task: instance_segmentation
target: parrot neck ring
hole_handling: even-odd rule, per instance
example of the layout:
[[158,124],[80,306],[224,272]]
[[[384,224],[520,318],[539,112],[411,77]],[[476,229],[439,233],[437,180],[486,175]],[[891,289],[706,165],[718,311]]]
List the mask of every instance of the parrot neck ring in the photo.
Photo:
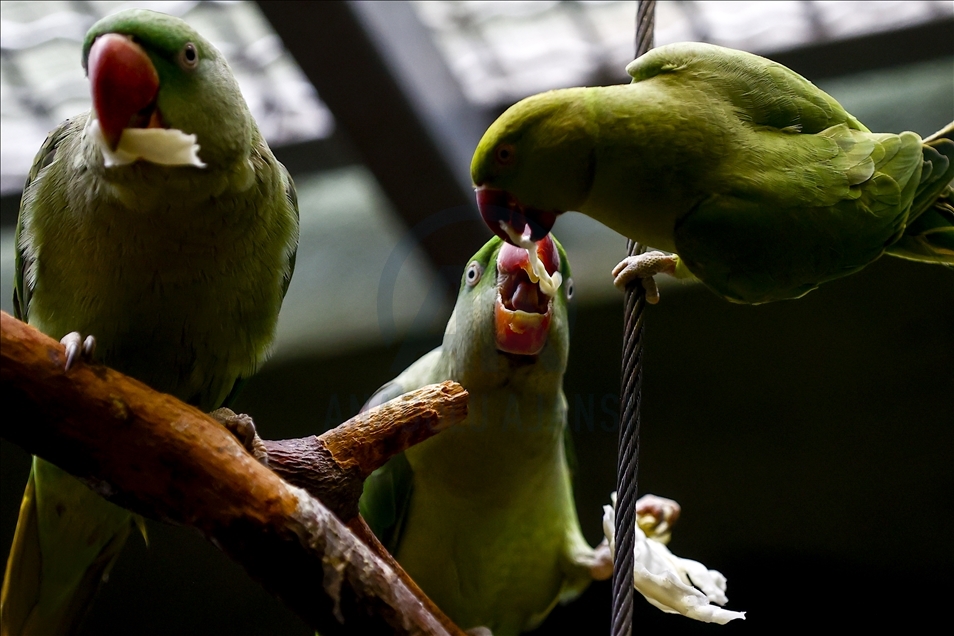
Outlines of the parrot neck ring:
[[519,236],[523,235],[526,227],[530,228],[530,241],[537,242],[549,233],[561,211],[536,209],[522,204],[508,192],[480,185],[476,187],[477,204],[482,217],[492,232],[508,243],[516,245],[510,235],[511,232]]
[[109,32],[97,38],[90,49],[87,61],[87,69],[91,86],[93,113],[88,125],[88,132],[101,147],[106,167],[129,164],[141,159],[155,164],[174,166],[178,165],[205,166],[198,156],[199,147],[195,135],[188,135],[179,130],[166,128],[157,104],[159,89],[159,76],[149,57],[139,44],[126,36]]
[[[541,291],[541,281],[534,272],[528,250],[505,243],[501,246],[497,259],[497,292],[494,309],[496,342],[498,350],[506,353],[528,356],[538,355],[545,346],[553,311],[553,296]],[[536,258],[558,282],[561,278],[559,269],[560,258],[554,243],[548,236],[532,246]]]

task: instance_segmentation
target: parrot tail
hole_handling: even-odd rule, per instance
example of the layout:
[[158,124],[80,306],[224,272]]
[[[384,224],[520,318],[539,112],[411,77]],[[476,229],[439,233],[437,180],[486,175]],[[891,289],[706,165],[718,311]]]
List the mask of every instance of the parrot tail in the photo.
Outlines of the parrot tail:
[[907,225],[899,240],[885,250],[888,254],[911,260],[945,264],[954,268],[954,121],[923,141],[923,164],[921,178],[909,213]]
[[102,499],[83,484],[57,467],[35,457],[34,464],[25,490],[0,596],[0,636],[68,635],[76,633],[95,595],[122,548],[132,528],[130,513]]

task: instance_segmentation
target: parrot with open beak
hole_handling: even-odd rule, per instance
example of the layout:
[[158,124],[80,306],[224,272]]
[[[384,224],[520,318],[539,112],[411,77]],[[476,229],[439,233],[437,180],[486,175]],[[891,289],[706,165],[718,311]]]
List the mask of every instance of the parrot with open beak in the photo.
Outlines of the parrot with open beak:
[[[609,578],[613,567],[609,541],[593,549],[582,535],[577,516],[568,457],[567,402],[562,388],[569,347],[569,309],[574,289],[566,253],[550,234],[530,244],[528,235],[516,238],[524,247],[517,247],[494,237],[472,258],[463,275],[458,298],[440,347],[425,355],[372,396],[365,408],[376,406],[422,386],[447,380],[459,382],[469,393],[467,419],[396,456],[366,480],[359,510],[370,527],[427,595],[459,626],[476,634],[483,627],[497,636],[509,636],[535,628],[557,604],[577,597],[591,581]],[[707,621],[726,622],[743,615],[708,604],[725,602],[725,578],[696,562],[674,558],[663,545],[679,511],[676,503],[647,495],[637,503],[644,540],[639,546],[636,587],[660,608]]]
[[[298,239],[298,210],[293,181],[265,144],[222,53],[180,19],[135,8],[106,17],[91,27],[83,45],[83,65],[91,82],[92,110],[67,120],[49,135],[36,157],[25,186],[17,225],[14,306],[17,317],[67,344],[67,370],[81,358],[105,364],[207,411],[227,403],[235,389],[263,363],[275,332],[279,310],[292,275]],[[100,585],[121,550],[134,520],[129,512],[110,503],[54,465],[35,456],[26,489],[0,595],[0,631],[4,636],[74,634]]]
[[[552,297],[541,291],[526,250],[493,238],[472,258],[463,275],[458,298],[440,347],[425,355],[372,396],[365,408],[375,406],[416,388],[446,380],[458,381],[469,392],[468,419],[393,458],[366,481],[360,507],[363,517],[402,566],[440,608],[462,628],[488,627],[495,636],[513,635],[538,625],[560,599],[573,598],[587,586],[598,563],[579,528],[565,448],[567,403],[561,386],[569,349],[568,308],[574,289],[565,252],[549,235],[532,246],[548,274],[561,273],[563,283]],[[603,579],[612,571],[604,566]]]
[[828,95],[788,68],[759,56],[714,45],[683,42],[654,49],[626,67],[633,81],[625,85],[557,90],[531,96],[508,109],[486,131],[473,156],[471,172],[480,211],[491,230],[507,241],[529,226],[531,241],[547,235],[561,213],[572,209],[588,215],[629,238],[670,253],[651,252],[626,259],[613,271],[618,288],[643,279],[650,303],[658,300],[651,276],[661,272],[699,280],[728,301],[758,303],[800,297],[825,282],[858,271],[884,254],[954,267],[954,122],[926,140],[912,132],[873,134]]

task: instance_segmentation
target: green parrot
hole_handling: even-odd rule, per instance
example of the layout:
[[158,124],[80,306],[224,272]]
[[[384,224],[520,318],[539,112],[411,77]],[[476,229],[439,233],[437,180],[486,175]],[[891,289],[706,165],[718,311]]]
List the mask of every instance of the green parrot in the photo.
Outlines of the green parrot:
[[567,405],[562,388],[569,347],[567,308],[574,291],[566,255],[557,242],[546,236],[533,247],[547,273],[562,277],[562,285],[551,295],[544,294],[527,252],[494,237],[474,256],[464,272],[457,301],[440,347],[425,355],[371,397],[366,409],[420,387],[445,380],[459,381],[470,393],[468,419],[394,458],[366,481],[360,507],[363,517],[404,568],[439,607],[462,628],[488,627],[495,636],[515,634],[538,625],[558,601],[573,598],[595,577],[608,578],[613,568],[607,547],[595,552],[586,542],[579,527],[565,448]]
[[529,225],[533,241],[548,233],[562,211],[578,210],[630,238],[673,254],[650,253],[628,259],[613,271],[620,288],[636,278],[643,278],[650,302],[657,300],[651,276],[660,272],[699,279],[719,295],[733,302],[758,303],[800,297],[822,283],[857,271],[884,254],[954,266],[954,122],[926,141],[914,133],[873,134],[825,93],[786,67],[752,54],[707,44],[683,43],[656,48],[627,66],[632,84],[558,90],[529,97],[508,109],[485,133],[474,154],[471,171],[481,212],[490,229],[506,240]]
[[[566,253],[550,235],[532,243],[526,235],[513,238],[520,248],[494,237],[472,258],[463,275],[459,295],[441,346],[421,358],[370,398],[365,410],[423,386],[447,380],[457,381],[469,391],[468,419],[395,457],[366,480],[359,510],[376,535],[429,597],[459,626],[477,635],[487,628],[496,636],[507,636],[535,628],[559,602],[571,601],[593,581],[612,576],[613,508],[604,507],[605,542],[592,549],[582,535],[576,513],[568,457],[567,404],[562,387],[569,346],[568,306],[574,293]],[[700,621],[725,623],[745,615],[719,607],[727,602],[725,576],[697,562],[675,556],[665,546],[680,510],[677,502],[647,494],[636,502],[637,519],[634,587],[656,607]]]
[[[18,223],[14,305],[16,316],[68,345],[67,369],[79,355],[105,364],[207,411],[225,404],[236,387],[262,364],[275,332],[279,310],[293,271],[298,237],[298,208],[293,182],[260,135],[225,58],[213,46],[180,19],[144,10],[127,10],[97,21],[85,38],[82,61],[91,83],[93,109],[66,121],[50,134],[37,155],[24,188]],[[132,517],[50,463],[34,457],[0,597],[0,631],[4,635],[73,633],[130,532]]]

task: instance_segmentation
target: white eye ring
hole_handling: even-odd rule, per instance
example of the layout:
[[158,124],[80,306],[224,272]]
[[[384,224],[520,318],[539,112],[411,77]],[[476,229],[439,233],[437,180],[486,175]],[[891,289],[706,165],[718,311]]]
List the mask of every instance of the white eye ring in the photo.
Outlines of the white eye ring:
[[567,278],[564,284],[565,293],[567,300],[572,300],[574,293],[574,283],[572,278]]
[[199,61],[199,57],[197,47],[192,42],[188,42],[179,53],[179,63],[181,67],[187,70],[191,70],[197,67]]
[[474,261],[469,264],[465,274],[465,281],[468,287],[474,287],[480,280],[484,270],[480,263]]

